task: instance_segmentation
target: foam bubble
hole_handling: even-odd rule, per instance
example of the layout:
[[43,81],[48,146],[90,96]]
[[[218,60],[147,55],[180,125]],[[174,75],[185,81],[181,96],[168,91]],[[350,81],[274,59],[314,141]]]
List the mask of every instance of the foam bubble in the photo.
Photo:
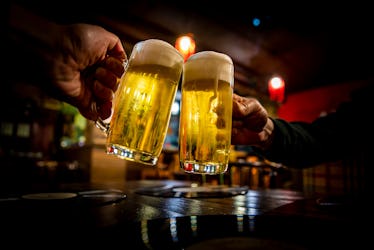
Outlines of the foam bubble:
[[167,42],[162,40],[156,39],[149,39],[137,43],[134,47],[130,57],[131,63],[133,65],[152,64],[156,64],[168,67],[171,67],[184,61],[183,57],[177,49]]
[[216,76],[220,80],[228,82],[233,86],[233,80],[234,68],[232,59],[228,55],[221,53],[213,51],[202,51],[190,56],[184,65],[184,81],[188,82],[192,80],[201,79],[212,78],[212,76]]

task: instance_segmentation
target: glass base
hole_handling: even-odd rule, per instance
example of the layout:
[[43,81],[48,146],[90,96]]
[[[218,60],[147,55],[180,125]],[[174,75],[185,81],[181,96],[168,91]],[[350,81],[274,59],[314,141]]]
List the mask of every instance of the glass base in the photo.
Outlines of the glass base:
[[145,152],[127,148],[121,146],[110,144],[106,146],[106,153],[109,154],[114,155],[122,159],[153,166],[156,165],[156,164],[158,160],[158,156],[155,156]]
[[211,162],[206,162],[202,163],[198,162],[190,162],[186,161],[180,163],[181,167],[184,171],[188,173],[201,174],[207,174],[211,175],[222,174],[226,172],[228,168],[228,164]]

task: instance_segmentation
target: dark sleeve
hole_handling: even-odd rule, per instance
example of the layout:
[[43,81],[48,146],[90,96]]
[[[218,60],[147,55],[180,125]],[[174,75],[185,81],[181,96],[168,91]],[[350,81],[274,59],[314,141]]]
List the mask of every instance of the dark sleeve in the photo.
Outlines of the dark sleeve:
[[369,98],[368,94],[372,92],[373,86],[364,90],[359,94],[353,94],[351,102],[342,103],[336,111],[325,116],[317,119],[311,123],[301,122],[290,122],[280,119],[273,119],[275,128],[274,133],[274,140],[271,149],[265,152],[260,153],[269,160],[282,163],[291,167],[299,167],[299,168],[311,166],[327,161],[332,161],[342,159],[347,157],[355,152],[363,151],[370,147],[369,143],[372,142],[373,134],[373,130],[368,120],[368,116],[372,112],[368,103]]

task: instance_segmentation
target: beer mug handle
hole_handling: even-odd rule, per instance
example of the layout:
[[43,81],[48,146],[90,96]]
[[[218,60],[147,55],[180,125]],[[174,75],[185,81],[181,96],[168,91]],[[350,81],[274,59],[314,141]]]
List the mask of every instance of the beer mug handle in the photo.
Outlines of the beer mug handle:
[[110,123],[103,122],[105,121],[100,118],[98,118],[98,119],[95,123],[96,127],[97,127],[106,134],[108,133],[110,125]]
[[[95,122],[96,127],[100,129],[102,131],[107,135],[110,128],[110,124],[111,118],[113,114],[113,106],[112,109],[111,116],[108,118],[104,120],[102,119],[98,116],[97,120]],[[129,61],[127,58],[123,63],[124,68],[124,72],[122,76],[126,73],[128,67]],[[97,110],[97,106],[95,101],[93,101],[91,105],[91,108],[93,112],[98,113]],[[121,79],[122,78],[117,79],[120,81]]]
[[[97,120],[95,122],[96,127],[98,128],[106,134],[108,133],[110,127],[110,123],[111,117],[113,113],[113,109],[110,117],[104,120],[102,119],[98,116]],[[93,111],[97,113],[97,111],[96,102],[92,102],[92,107],[91,107]]]

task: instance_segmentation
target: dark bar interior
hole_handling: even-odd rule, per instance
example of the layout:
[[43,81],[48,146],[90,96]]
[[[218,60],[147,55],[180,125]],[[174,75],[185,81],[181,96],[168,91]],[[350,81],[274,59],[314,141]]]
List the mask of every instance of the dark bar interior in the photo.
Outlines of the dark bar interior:
[[[353,97],[360,101],[355,106],[359,111],[349,110],[353,117],[338,117],[337,122],[343,126],[337,130],[332,125],[321,137],[327,137],[332,134],[339,143],[332,143],[320,138],[320,148],[304,148],[291,143],[299,134],[291,134],[280,143],[284,148],[268,156],[250,145],[232,145],[227,173],[219,175],[186,174],[180,167],[178,152],[178,138],[180,90],[175,99],[176,110],[172,114],[163,150],[156,166],[145,166],[110,155],[105,152],[106,135],[72,105],[53,97],[45,90],[43,81],[41,69],[27,50],[36,45],[31,38],[7,31],[10,39],[6,41],[4,48],[7,60],[3,61],[0,100],[0,223],[5,241],[19,237],[34,237],[31,245],[42,246],[49,240],[68,246],[74,243],[84,247],[100,244],[122,246],[129,249],[288,249],[312,249],[346,247],[360,248],[370,241],[367,236],[370,201],[369,193],[372,171],[370,152],[373,135],[369,120],[372,116],[371,103],[373,84],[373,39],[371,33],[371,18],[364,6],[357,4],[342,6],[339,11],[316,3],[309,6],[292,6],[293,11],[284,11],[288,5],[232,1],[221,3],[202,0],[185,2],[144,0],[140,1],[105,2],[53,1],[49,2],[16,0],[4,2],[5,28],[12,20],[25,20],[32,16],[60,24],[87,23],[99,25],[117,35],[121,40],[128,57],[137,41],[153,38],[163,39],[174,46],[179,36],[191,35],[195,42],[194,52],[209,50],[225,53],[232,58],[235,70],[234,94],[256,98],[267,111],[271,118],[289,122],[311,123],[320,117],[328,117]],[[270,86],[271,77],[280,77],[284,89],[280,90]],[[29,44],[23,48],[16,46],[13,39],[24,39]],[[290,129],[287,125],[277,123],[281,129]],[[34,236],[45,237],[41,243]],[[362,88],[364,94],[356,97]],[[22,242],[12,242],[15,246]]]

